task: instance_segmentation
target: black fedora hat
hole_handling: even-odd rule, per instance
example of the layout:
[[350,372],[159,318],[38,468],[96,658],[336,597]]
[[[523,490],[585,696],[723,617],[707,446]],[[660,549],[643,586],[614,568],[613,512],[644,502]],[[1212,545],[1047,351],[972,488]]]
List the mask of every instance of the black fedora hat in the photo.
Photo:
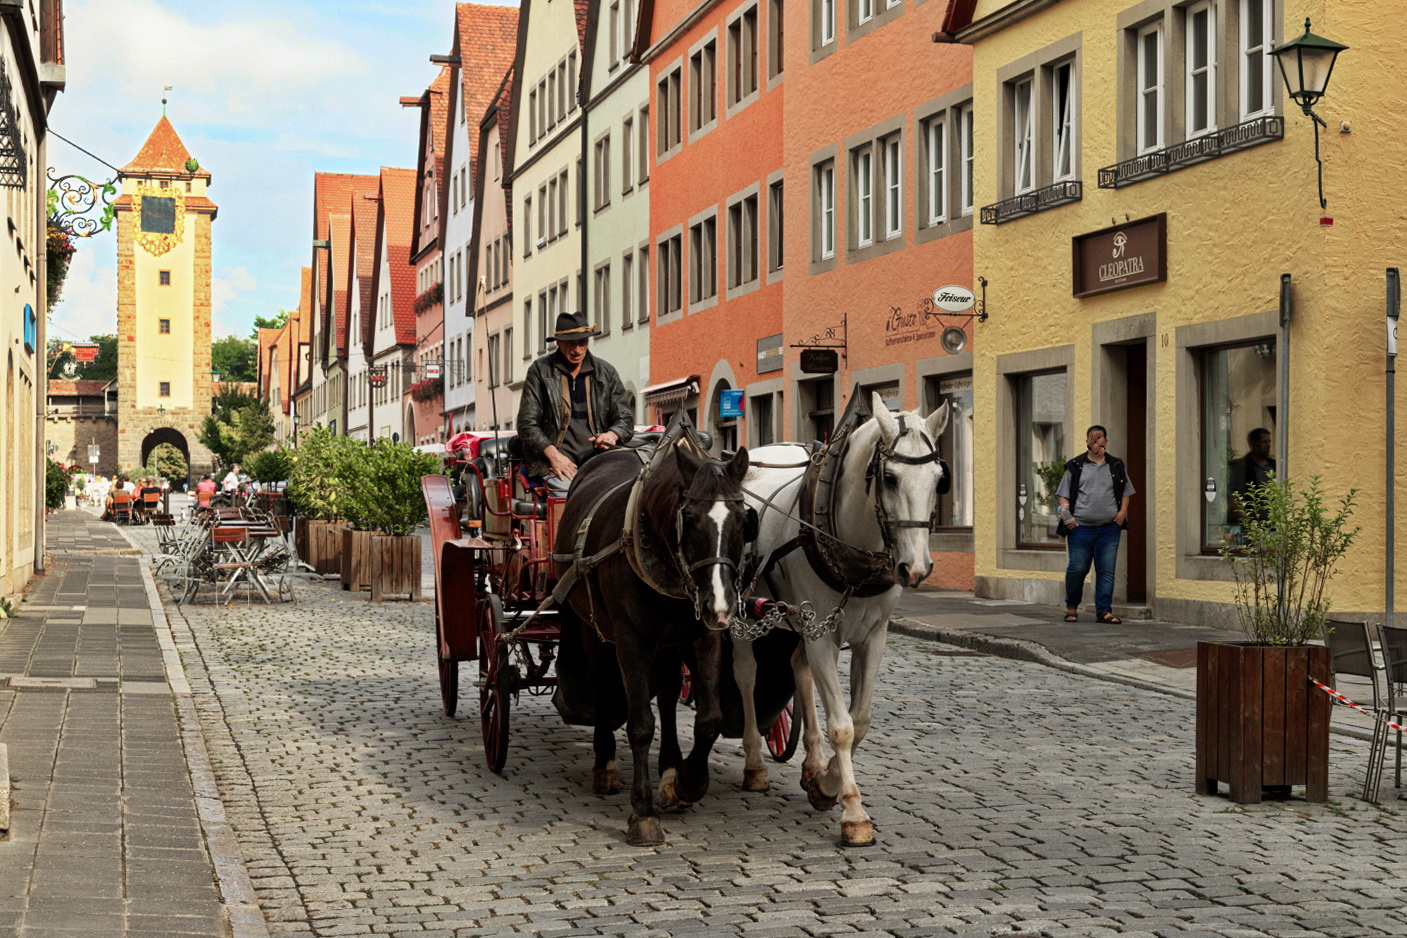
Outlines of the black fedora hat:
[[601,334],[597,327],[587,321],[586,314],[581,312],[573,313],[562,312],[558,314],[555,324],[555,334],[546,337],[548,341],[565,340],[571,341],[587,339]]

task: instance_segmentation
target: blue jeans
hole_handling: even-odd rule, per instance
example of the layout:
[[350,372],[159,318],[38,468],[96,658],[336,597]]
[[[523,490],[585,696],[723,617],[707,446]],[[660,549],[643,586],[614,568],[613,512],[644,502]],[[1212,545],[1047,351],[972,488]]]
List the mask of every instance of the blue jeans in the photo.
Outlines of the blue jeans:
[[1068,561],[1066,576],[1066,608],[1077,608],[1082,601],[1084,584],[1092,563],[1096,571],[1095,586],[1095,603],[1097,615],[1111,610],[1117,552],[1120,544],[1121,526],[1112,522],[1102,525],[1078,525],[1067,535]]

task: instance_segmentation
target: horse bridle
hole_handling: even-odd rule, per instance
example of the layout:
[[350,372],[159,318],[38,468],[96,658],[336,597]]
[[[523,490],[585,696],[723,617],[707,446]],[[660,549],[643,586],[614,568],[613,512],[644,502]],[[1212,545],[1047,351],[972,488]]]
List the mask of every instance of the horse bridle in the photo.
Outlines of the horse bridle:
[[[922,465],[941,461],[940,453],[934,443],[921,430],[914,431],[928,448],[928,452],[920,456],[910,456],[899,453],[891,446],[885,443],[882,432],[875,444],[875,448],[867,467],[865,480],[867,495],[877,476],[881,481],[886,463],[891,461],[907,465]],[[932,529],[933,513],[925,520],[890,520],[884,505],[882,484],[875,489],[875,510],[885,548],[884,553],[891,555],[895,541],[891,528],[917,528]],[[895,440],[901,439],[910,432],[905,414],[900,414],[896,417],[900,428]]]
[[683,554],[684,509],[687,502],[744,502],[744,496],[740,493],[706,498],[682,494],[675,516],[675,527],[676,539],[674,560],[680,574],[684,590],[693,605],[696,619],[703,621],[700,590],[693,578],[693,572],[707,567],[720,566],[731,569],[736,591],[742,596],[742,572],[737,562],[730,557],[719,555],[712,556],[690,563]]

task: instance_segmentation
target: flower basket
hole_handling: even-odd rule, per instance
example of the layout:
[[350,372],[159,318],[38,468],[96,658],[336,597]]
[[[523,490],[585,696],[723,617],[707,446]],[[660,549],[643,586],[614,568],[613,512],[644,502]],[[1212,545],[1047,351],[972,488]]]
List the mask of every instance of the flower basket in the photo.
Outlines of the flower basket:
[[47,264],[46,286],[48,307],[52,308],[61,300],[63,287],[75,249],[72,236],[50,222],[47,228],[46,244]]
[[414,310],[418,315],[442,303],[444,293],[443,282],[432,285],[414,300]]
[[427,378],[412,385],[410,389],[410,395],[413,400],[419,402],[427,402],[442,397],[444,392],[444,385],[443,378]]

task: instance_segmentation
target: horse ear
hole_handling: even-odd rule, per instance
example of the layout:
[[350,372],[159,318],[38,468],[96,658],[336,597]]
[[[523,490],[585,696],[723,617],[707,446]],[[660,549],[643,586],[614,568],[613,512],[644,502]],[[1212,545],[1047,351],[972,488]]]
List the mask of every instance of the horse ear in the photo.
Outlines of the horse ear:
[[749,466],[749,458],[747,448],[742,446],[729,462],[725,470],[728,479],[740,485],[748,470]]
[[930,437],[936,441],[946,428],[949,418],[950,402],[944,402],[944,404],[933,412],[926,418],[926,422]]
[[884,443],[891,445],[898,435],[899,431],[898,424],[895,418],[883,401],[879,393],[872,393],[873,403],[872,411],[880,427]]
[[681,476],[687,481],[692,481],[695,475],[704,464],[704,460],[695,454],[686,446],[676,445],[672,447]]

